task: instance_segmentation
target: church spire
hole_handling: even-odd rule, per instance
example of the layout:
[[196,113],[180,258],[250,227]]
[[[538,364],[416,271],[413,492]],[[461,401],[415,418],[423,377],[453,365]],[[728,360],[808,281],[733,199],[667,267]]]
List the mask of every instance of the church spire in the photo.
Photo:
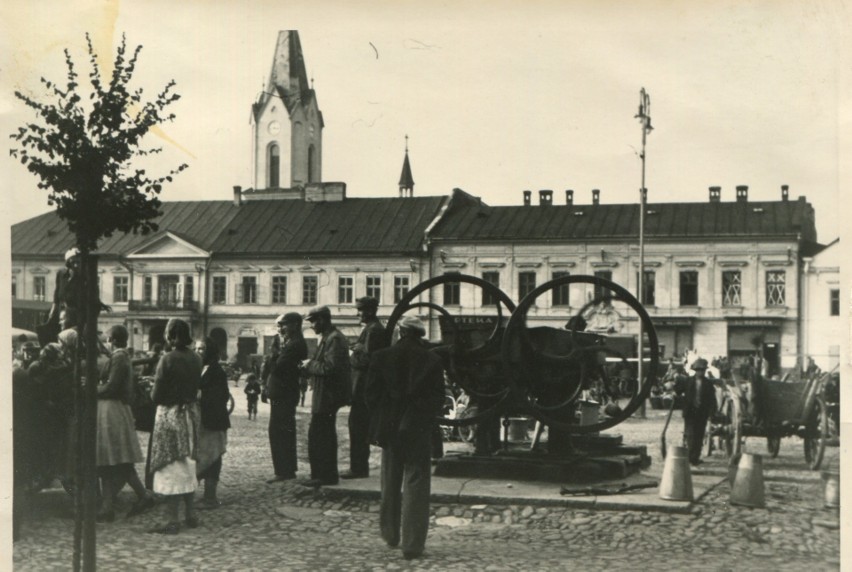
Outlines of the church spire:
[[406,135],[405,154],[401,175],[399,182],[399,196],[403,197],[407,196],[412,198],[414,185],[408,153],[408,135]]

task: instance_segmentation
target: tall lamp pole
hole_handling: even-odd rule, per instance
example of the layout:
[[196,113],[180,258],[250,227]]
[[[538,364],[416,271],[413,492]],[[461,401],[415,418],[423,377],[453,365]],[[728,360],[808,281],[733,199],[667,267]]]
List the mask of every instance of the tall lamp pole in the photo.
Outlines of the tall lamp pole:
[[[647,191],[645,184],[646,162],[646,137],[652,131],[650,111],[650,97],[643,87],[640,91],[640,101],[638,113],[635,117],[639,119],[642,129],[642,147],[640,156],[641,162],[641,175],[639,229],[639,265],[638,296],[640,304],[644,304],[645,296],[644,245],[644,224],[645,220]],[[644,338],[643,323],[639,319],[638,346],[638,356],[637,372],[638,378],[638,389],[641,393],[645,382],[644,375]],[[646,418],[646,405],[644,399],[639,410],[642,418]]]

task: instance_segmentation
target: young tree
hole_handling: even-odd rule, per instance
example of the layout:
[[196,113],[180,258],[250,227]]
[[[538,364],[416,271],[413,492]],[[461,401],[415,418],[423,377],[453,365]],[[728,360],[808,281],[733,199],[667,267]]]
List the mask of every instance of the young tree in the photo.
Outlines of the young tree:
[[[95,570],[96,474],[95,470],[97,355],[96,325],[99,309],[96,251],[100,240],[117,232],[147,233],[157,229],[156,219],[161,203],[158,197],[164,184],[188,166],[183,164],[161,176],[149,176],[139,163],[146,157],[161,152],[160,148],[142,148],[142,139],[154,126],[175,120],[165,109],[181,97],[172,91],[176,83],[172,80],[150,101],[142,102],[143,89],[131,89],[130,84],[142,46],[137,46],[128,59],[124,35],[118,48],[112,73],[107,84],[102,76],[90,37],[86,34],[90,69],[88,76],[91,89],[82,89],[69,51],[65,50],[67,76],[64,86],[41,77],[41,82],[46,89],[43,99],[16,91],[15,95],[36,113],[36,120],[24,125],[10,136],[19,144],[10,153],[40,180],[37,187],[48,190],[48,200],[73,233],[82,257],[83,282],[76,293],[81,316],[76,325],[86,339],[86,384],[83,396],[76,390],[75,412],[78,420],[76,465],[77,489],[77,519],[75,525],[73,568],[79,570],[82,543],[82,565],[87,570]],[[78,350],[75,362],[76,376],[80,374]]]
[[133,160],[160,152],[161,148],[143,149],[139,144],[153,126],[175,120],[175,115],[165,109],[181,97],[173,91],[173,79],[153,100],[142,103],[142,88],[131,90],[130,84],[142,46],[137,46],[128,60],[124,35],[118,48],[111,77],[106,85],[103,81],[91,40],[87,33],[91,91],[83,94],[69,50],[65,50],[67,73],[65,87],[41,77],[50,101],[40,101],[19,91],[14,94],[37,114],[37,122],[27,123],[10,136],[21,145],[10,153],[40,179],[38,187],[48,190],[48,204],[56,207],[58,215],[65,220],[76,237],[77,247],[86,252],[96,250],[98,241],[118,231],[147,233],[158,228],[153,218],[158,216],[161,203],[158,196],[164,184],[188,166],[183,164],[161,176],[149,176],[145,169],[135,168]]

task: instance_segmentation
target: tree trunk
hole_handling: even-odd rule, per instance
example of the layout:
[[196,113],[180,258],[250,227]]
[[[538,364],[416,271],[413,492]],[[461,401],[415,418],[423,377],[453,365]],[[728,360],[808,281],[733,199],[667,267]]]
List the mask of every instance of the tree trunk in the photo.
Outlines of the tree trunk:
[[96,521],[98,498],[98,486],[96,466],[97,396],[97,387],[99,379],[97,361],[99,351],[97,333],[98,326],[97,319],[100,307],[98,277],[98,263],[96,255],[86,252],[82,256],[86,303],[83,309],[85,326],[83,330],[85,339],[86,355],[86,381],[84,390],[83,425],[81,447],[83,463],[83,520],[82,543],[83,568],[84,572],[94,572],[96,568]]
[[[78,324],[74,324],[78,335],[74,349],[73,380],[74,416],[73,431],[71,436],[73,447],[73,454],[70,460],[74,485],[74,510],[75,520],[72,567],[74,572],[81,572],[81,555],[83,520],[83,473],[82,436],[84,400],[82,386],[82,380],[84,376],[82,370],[82,352],[83,348],[82,329]],[[74,293],[76,300],[77,308],[84,308],[86,301],[85,288],[80,288]],[[60,330],[64,327],[60,313]]]

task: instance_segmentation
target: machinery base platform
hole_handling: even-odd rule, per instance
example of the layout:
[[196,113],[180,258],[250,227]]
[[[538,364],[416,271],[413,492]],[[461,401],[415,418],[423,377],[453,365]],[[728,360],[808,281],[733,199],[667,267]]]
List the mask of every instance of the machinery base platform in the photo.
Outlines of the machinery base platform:
[[448,454],[444,457],[433,461],[435,465],[434,476],[479,479],[497,479],[523,481],[535,481],[559,483],[589,483],[624,478],[650,466],[651,459],[645,446],[628,446],[621,444],[621,435],[575,437],[572,441],[573,449],[570,453],[554,454],[539,450],[531,450],[514,444],[491,455],[482,455],[474,453]]

